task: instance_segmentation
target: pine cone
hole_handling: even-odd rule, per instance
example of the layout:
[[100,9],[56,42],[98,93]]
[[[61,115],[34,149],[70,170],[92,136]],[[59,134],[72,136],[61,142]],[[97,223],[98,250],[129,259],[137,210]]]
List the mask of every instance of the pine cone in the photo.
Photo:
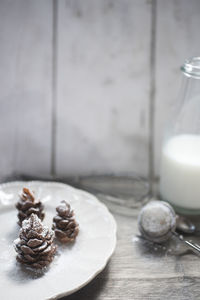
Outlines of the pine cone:
[[63,200],[60,205],[56,208],[57,214],[53,219],[53,224],[52,229],[53,229],[58,240],[63,243],[73,242],[78,234],[79,230],[79,226],[75,220],[74,216],[74,212],[71,210],[70,206],[67,202]]
[[32,213],[36,214],[41,220],[43,220],[45,215],[43,211],[44,208],[40,200],[36,200],[34,194],[27,188],[23,188],[23,191],[18,202],[17,201],[16,207],[18,210],[18,219],[19,219],[18,223],[21,227],[23,220],[24,220],[29,217]]
[[53,243],[54,236],[54,232],[48,229],[48,227],[43,225],[41,221],[36,214],[31,214],[31,216],[27,219],[22,222],[22,228],[20,229],[19,238],[14,241],[15,250],[18,253],[16,258],[20,263],[28,265],[34,268],[40,269],[48,265],[53,259],[57,247]]

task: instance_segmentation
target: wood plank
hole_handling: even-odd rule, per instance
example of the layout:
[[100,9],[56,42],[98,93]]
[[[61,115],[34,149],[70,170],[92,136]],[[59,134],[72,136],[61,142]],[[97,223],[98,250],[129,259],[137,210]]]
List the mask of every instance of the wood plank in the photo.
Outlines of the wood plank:
[[51,118],[51,100],[52,60],[52,3],[49,1],[30,1],[20,0],[16,1],[6,0],[0,1],[0,81],[1,83],[0,96],[0,176],[7,175],[13,173],[45,174],[50,172]]
[[57,119],[57,132],[56,167],[58,175],[70,175],[130,171],[145,175],[148,175],[148,110],[149,102],[149,61],[151,4],[146,1],[116,0],[104,0],[98,1],[88,0],[62,1],[57,2],[59,6],[58,13],[59,18],[58,29],[58,55],[57,84],[58,88],[57,95],[58,108]]
[[62,300],[77,300],[81,299],[94,300],[132,300],[130,299],[139,300],[159,300],[161,299],[166,300],[170,299],[171,300],[192,300],[199,299],[200,295],[199,289],[200,279],[198,278],[193,279],[187,278],[183,279],[173,278],[167,280],[159,279],[155,279],[153,280],[149,279],[137,280],[139,279],[131,280],[111,280],[108,284],[104,278],[103,282],[100,277],[91,283],[80,291],[68,297],[62,298]]
[[157,25],[156,30],[157,34],[156,51],[156,102],[155,112],[156,116],[155,121],[155,164],[156,174],[159,174],[159,167],[161,143],[164,125],[169,116],[170,108],[176,100],[180,86],[181,78],[180,66],[182,65],[185,59],[194,56],[199,56],[200,40],[198,37],[198,28],[200,28],[200,20],[199,16],[200,10],[200,1],[196,0],[186,1],[188,0],[172,0],[166,1],[162,0],[157,2]]

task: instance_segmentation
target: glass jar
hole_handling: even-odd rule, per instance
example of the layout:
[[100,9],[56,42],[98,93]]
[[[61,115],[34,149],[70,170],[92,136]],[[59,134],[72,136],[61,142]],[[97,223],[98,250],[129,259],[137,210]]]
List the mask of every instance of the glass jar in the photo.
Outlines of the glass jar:
[[164,135],[162,147],[161,163],[160,178],[160,193],[162,199],[169,202],[174,207],[177,212],[185,214],[200,214],[200,57],[193,57],[193,58],[186,60],[181,69],[183,73],[183,80],[180,94],[172,110]]

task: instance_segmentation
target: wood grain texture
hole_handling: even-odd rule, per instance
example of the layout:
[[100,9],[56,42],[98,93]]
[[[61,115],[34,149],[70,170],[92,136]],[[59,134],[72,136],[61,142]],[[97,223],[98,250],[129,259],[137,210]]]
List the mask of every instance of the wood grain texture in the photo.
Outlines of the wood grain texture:
[[170,1],[159,0],[157,3],[157,16],[156,39],[156,90],[155,123],[155,141],[154,145],[155,151],[155,164],[156,174],[159,174],[159,166],[162,137],[164,126],[169,115],[170,109],[176,100],[180,86],[181,78],[180,66],[182,65],[185,59],[194,56],[199,56],[200,42],[197,30],[200,26],[200,20],[199,16],[200,10],[200,1],[196,0],[186,1],[188,0],[168,0]]
[[112,172],[134,171],[144,175],[148,174],[148,123],[149,89],[149,61],[151,4],[146,1],[116,0],[118,1],[108,0],[94,1],[90,0],[82,1],[78,0],[72,1],[60,0],[58,4],[58,28],[57,105],[57,133],[56,166],[57,174],[62,175],[86,174]]
[[1,84],[0,97],[0,176],[14,173],[22,173],[24,172],[32,174],[46,173],[50,172],[51,132],[51,94],[52,89],[51,85],[52,73],[52,3],[49,1],[31,1],[17,0],[19,1],[2,0],[0,3],[0,80]]
[[[0,153],[0,176],[15,173],[46,174],[55,169],[58,175],[75,175],[99,173],[132,171],[146,176],[148,172],[148,146],[149,138],[154,141],[156,175],[158,175],[161,142],[164,124],[169,114],[170,106],[174,103],[179,87],[181,75],[179,69],[185,58],[194,55],[199,55],[200,41],[198,37],[200,2],[196,0],[157,1],[155,43],[151,39],[151,15],[152,1],[128,0],[75,1],[66,0],[54,1],[58,6],[58,12],[54,21],[51,1],[1,0],[0,5]],[[150,44],[155,51],[155,82],[156,86],[155,109],[149,110],[150,90]],[[154,124],[155,136],[149,133],[149,124]],[[152,116],[149,122],[149,112],[155,114],[155,120]],[[52,104],[52,90],[56,99]],[[52,27],[57,35],[53,36]],[[53,66],[57,70],[52,74]],[[52,50],[56,50],[53,56]],[[53,163],[55,158],[55,168]]]
[[[117,246],[115,252],[105,270],[101,273],[88,285],[76,293],[70,296],[62,298],[62,300],[130,300],[142,300],[146,299],[151,300],[169,299],[176,300],[191,300],[199,299],[200,295],[200,277],[199,279],[200,262],[199,257],[188,252],[186,248],[179,241],[173,240],[163,246],[152,244],[138,237],[137,219],[139,211],[144,200],[137,203],[138,208],[134,209],[128,207],[125,198],[123,205],[120,206],[116,197],[116,204],[109,196],[98,194],[99,199],[105,203],[113,214],[116,220],[118,228],[117,239]],[[200,243],[200,237],[191,237],[196,242]],[[92,189],[91,178],[90,180],[90,186]],[[199,227],[199,220],[197,222]]]

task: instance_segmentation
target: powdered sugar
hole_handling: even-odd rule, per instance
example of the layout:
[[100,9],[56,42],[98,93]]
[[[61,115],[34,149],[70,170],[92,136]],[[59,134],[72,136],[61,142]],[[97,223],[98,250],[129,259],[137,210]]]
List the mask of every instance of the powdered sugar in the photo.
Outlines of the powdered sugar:
[[24,232],[28,233],[31,230],[36,232],[40,234],[41,238],[45,238],[49,232],[50,235],[54,234],[53,233],[53,231],[47,227],[48,226],[43,225],[42,221],[40,220],[36,214],[31,214],[30,218],[27,219],[22,222],[22,227],[20,231],[20,233]]
[[176,221],[176,216],[174,211],[172,207],[166,203],[161,201],[151,201],[145,206],[144,206],[139,215],[138,222],[140,231],[145,237],[158,242],[161,241],[168,239],[171,233],[171,229],[172,231],[175,227]]

